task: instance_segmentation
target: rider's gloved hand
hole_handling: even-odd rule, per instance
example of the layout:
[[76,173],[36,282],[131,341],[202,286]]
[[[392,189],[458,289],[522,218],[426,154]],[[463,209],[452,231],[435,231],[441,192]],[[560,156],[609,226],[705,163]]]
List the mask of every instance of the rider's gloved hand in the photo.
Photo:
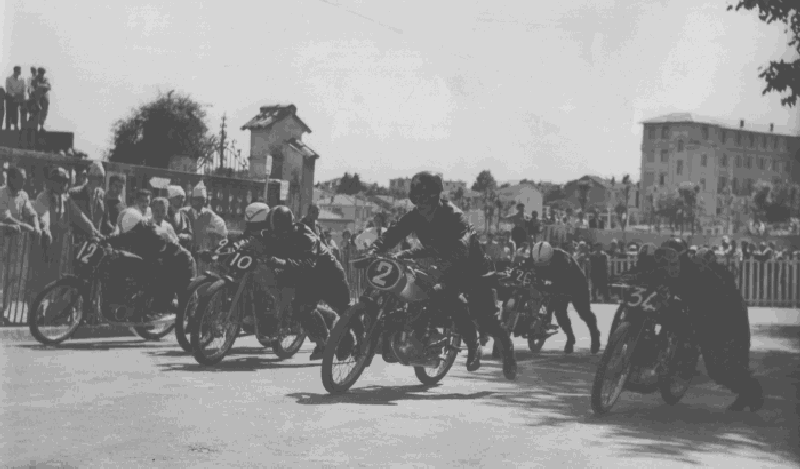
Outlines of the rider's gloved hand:
[[286,263],[285,259],[283,259],[272,256],[273,257],[269,257],[266,261],[266,265],[270,267],[275,268],[285,267]]
[[211,262],[213,259],[213,255],[212,251],[204,250],[198,252],[198,256],[199,260],[200,260],[207,263]]
[[410,259],[412,255],[412,251],[410,250],[402,250],[392,255],[393,258],[398,259]]

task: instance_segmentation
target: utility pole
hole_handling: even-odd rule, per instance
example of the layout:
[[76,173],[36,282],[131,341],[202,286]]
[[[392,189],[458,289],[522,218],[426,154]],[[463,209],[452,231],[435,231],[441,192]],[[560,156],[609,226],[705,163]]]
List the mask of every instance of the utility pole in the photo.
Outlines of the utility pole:
[[220,169],[224,169],[225,164],[224,163],[224,153],[226,133],[225,129],[227,128],[226,124],[227,118],[225,112],[222,117],[222,120],[220,128],[220,146],[219,150],[220,160]]

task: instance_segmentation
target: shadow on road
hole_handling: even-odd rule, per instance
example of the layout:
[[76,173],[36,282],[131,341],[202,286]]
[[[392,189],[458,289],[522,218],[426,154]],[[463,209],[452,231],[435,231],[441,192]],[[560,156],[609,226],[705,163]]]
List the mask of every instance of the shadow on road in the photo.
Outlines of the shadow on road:
[[[493,405],[514,407],[520,412],[528,412],[533,426],[582,424],[606,426],[608,442],[622,447],[632,456],[662,456],[683,464],[698,464],[697,455],[707,452],[745,452],[754,450],[800,461],[798,428],[800,408],[800,353],[796,350],[763,350],[763,346],[771,338],[794,338],[800,328],[792,326],[772,326],[762,329],[754,328],[753,336],[762,347],[751,353],[751,368],[762,383],[767,398],[763,409],[757,413],[725,411],[735,397],[726,389],[716,385],[706,376],[704,364],[699,365],[703,375],[695,377],[683,401],[672,407],[663,402],[658,392],[647,396],[624,392],[610,413],[601,417],[594,416],[590,407],[590,391],[599,358],[585,353],[566,356],[557,352],[540,354],[533,358],[529,352],[519,351],[518,357],[523,373],[518,379],[515,390],[496,394],[486,401]],[[479,372],[466,375],[465,379],[478,380],[504,381],[497,361],[486,360]]]
[[334,395],[328,394],[300,393],[291,393],[286,396],[296,399],[298,403],[310,405],[346,403],[393,406],[398,406],[398,401],[421,400],[472,400],[479,399],[495,394],[487,391],[467,394],[459,393],[438,394],[425,392],[439,385],[430,386],[424,385],[410,385],[408,386],[369,386],[351,390],[346,393]]
[[177,343],[148,341],[143,339],[132,339],[134,340],[118,341],[95,342],[67,343],[53,346],[49,346],[38,344],[13,344],[9,346],[15,347],[26,348],[33,350],[58,350],[81,351],[106,351],[115,349],[134,348],[152,348],[175,347]]
[[[237,355],[247,355],[268,354],[272,354],[271,348],[261,347],[254,347],[250,346],[248,347],[235,347],[230,350],[226,356]],[[191,356],[191,353],[183,351],[182,349],[178,348],[179,349],[166,351],[148,352],[152,355],[157,356],[169,357]]]
[[244,371],[253,371],[271,369],[291,369],[316,367],[320,366],[320,361],[301,363],[286,362],[277,358],[251,357],[240,358],[238,359],[227,356],[224,360],[216,365],[212,366],[204,366],[197,363],[193,360],[189,363],[164,363],[156,365],[164,371],[192,371],[207,372]]

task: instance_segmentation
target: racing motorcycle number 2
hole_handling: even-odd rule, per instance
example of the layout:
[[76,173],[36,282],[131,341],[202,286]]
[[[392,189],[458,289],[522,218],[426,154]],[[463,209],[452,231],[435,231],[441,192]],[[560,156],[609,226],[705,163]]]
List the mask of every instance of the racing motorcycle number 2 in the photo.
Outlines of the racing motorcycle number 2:
[[400,279],[400,275],[401,271],[399,266],[395,263],[387,260],[375,260],[367,269],[366,275],[369,283],[375,288],[383,290],[387,290],[391,289],[397,284]]

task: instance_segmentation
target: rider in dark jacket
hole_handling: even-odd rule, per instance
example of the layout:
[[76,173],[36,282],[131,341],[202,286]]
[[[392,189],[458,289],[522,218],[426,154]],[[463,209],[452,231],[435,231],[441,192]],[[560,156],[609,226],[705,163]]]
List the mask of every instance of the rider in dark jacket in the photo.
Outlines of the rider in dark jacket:
[[[750,333],[748,309],[732,276],[724,266],[717,264],[715,253],[698,252],[691,257],[683,240],[671,240],[664,243],[661,249],[655,250],[651,247],[643,246],[635,272],[644,272],[649,269],[665,266],[670,269],[678,295],[685,301],[689,308],[695,333],[709,376],[717,383],[728,388],[738,396],[728,409],[758,411],[764,403],[763,390],[757,378],[752,376],[749,367]],[[656,255],[663,250],[674,251],[675,262],[656,261],[666,256]]]
[[280,281],[295,286],[296,290],[292,306],[295,316],[316,344],[311,360],[321,359],[330,332],[337,315],[331,311],[318,308],[319,300],[323,301],[341,315],[347,310],[350,304],[350,291],[345,272],[339,262],[330,251],[306,225],[294,222],[292,210],[285,206],[276,206],[270,210],[267,220],[270,237],[267,242],[271,253],[281,253],[268,259],[267,264],[271,267],[278,269]]
[[185,304],[185,295],[192,276],[192,258],[190,253],[175,242],[157,232],[155,227],[148,219],[136,225],[129,231],[107,239],[109,245],[113,248],[130,252],[146,260],[161,260],[163,264],[162,271],[153,273],[159,276],[160,281],[155,283],[163,286],[157,302],[161,311],[171,311],[173,296],[177,294],[181,305]]
[[531,251],[531,257],[525,261],[534,268],[536,280],[548,280],[552,282],[554,291],[564,295],[553,298],[550,302],[549,308],[554,312],[558,323],[567,336],[567,341],[564,349],[565,353],[573,353],[575,338],[570,320],[567,314],[567,307],[570,301],[579,316],[588,326],[591,337],[591,353],[597,353],[600,347],[599,334],[596,316],[591,310],[589,286],[585,275],[573,257],[565,251],[558,248],[553,248],[547,241],[542,241],[535,244]]
[[[516,363],[512,341],[494,315],[496,307],[491,286],[480,277],[487,272],[488,263],[473,228],[464,217],[462,212],[451,203],[439,198],[443,190],[443,183],[439,176],[426,172],[416,173],[411,182],[410,198],[416,207],[405,215],[373,244],[375,251],[384,252],[394,247],[414,232],[417,236],[423,247],[399,252],[395,256],[411,258],[434,257],[442,273],[439,284],[434,288],[434,295],[441,306],[442,311],[460,311],[463,307],[458,296],[463,292],[467,295],[469,302],[469,311],[480,327],[501,344],[503,355],[503,371],[506,378],[513,379],[516,375]],[[474,323],[467,315],[455,314],[453,318],[468,347],[467,370],[474,371],[480,367],[480,350],[477,331]]]

